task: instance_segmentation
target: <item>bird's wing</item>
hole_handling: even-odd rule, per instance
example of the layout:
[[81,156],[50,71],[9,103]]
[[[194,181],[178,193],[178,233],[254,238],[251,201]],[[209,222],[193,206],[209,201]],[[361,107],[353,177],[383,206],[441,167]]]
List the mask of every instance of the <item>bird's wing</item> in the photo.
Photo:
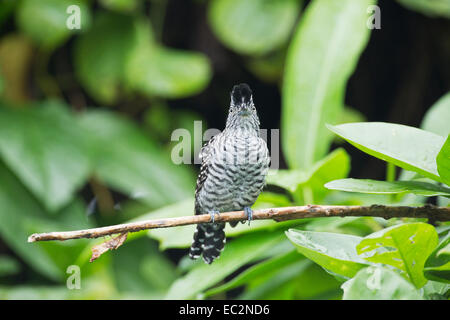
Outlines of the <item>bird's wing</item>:
[[212,146],[215,140],[216,136],[213,136],[210,140],[205,143],[200,152],[199,157],[202,161],[199,175],[198,175],[195,193],[195,213],[197,214],[201,214],[201,213],[198,206],[197,197],[204,184],[206,180],[208,175],[209,166],[209,162],[211,155],[212,151],[211,153]]

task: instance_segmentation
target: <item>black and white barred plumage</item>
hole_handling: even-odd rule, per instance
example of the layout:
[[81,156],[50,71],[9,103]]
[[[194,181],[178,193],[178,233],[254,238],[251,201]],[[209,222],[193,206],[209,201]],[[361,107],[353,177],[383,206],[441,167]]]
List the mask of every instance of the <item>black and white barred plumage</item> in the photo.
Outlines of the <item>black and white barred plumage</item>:
[[[260,136],[259,119],[253,102],[252,93],[248,85],[241,84],[233,87],[229,112],[225,129],[219,134],[215,136],[204,145],[200,153],[202,163],[195,193],[195,214],[215,213],[242,210],[253,205],[265,184],[265,180],[268,170],[270,159],[266,143]],[[209,264],[218,258],[224,247],[226,239],[224,231],[225,223],[215,223],[199,224],[194,234],[194,238],[190,251],[190,257],[195,259],[202,255],[204,261]]]

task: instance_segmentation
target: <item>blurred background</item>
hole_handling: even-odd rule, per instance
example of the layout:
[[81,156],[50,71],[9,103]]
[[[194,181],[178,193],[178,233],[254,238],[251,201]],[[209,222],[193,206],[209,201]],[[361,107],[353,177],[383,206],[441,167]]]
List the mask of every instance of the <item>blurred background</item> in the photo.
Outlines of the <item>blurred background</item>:
[[[189,164],[174,165],[169,156],[178,142],[171,139],[173,129],[184,128],[191,132],[191,160],[200,149],[194,140],[194,120],[202,121],[202,129],[224,127],[229,104],[229,92],[234,84],[245,82],[252,88],[262,128],[280,129],[280,169],[295,169],[310,174],[316,164],[327,156],[337,157],[343,161],[328,168],[327,174],[304,182],[293,195],[276,186],[269,185],[254,207],[272,207],[303,203],[334,204],[390,203],[392,199],[381,196],[358,196],[324,190],[323,182],[342,177],[385,179],[386,165],[333,137],[323,124],[363,121],[384,121],[420,127],[427,110],[450,89],[450,3],[445,0],[352,1],[250,0],[0,0],[0,298],[84,299],[241,298],[270,299],[339,299],[342,295],[339,280],[296,252],[281,232],[293,223],[260,222],[227,230],[230,239],[223,256],[208,269],[201,262],[191,262],[186,256],[193,232],[192,226],[132,234],[122,247],[89,264],[90,248],[101,241],[85,240],[28,244],[26,240],[30,233],[102,226],[142,219],[193,214],[193,197],[199,165]],[[377,219],[358,218],[354,219],[320,219],[296,222],[298,228],[365,235],[386,226]],[[80,266],[81,289],[69,289],[66,285],[70,265]],[[381,28],[370,30],[366,23],[374,12],[366,9],[376,3],[380,9]],[[313,133],[307,125],[310,114],[318,114],[321,126]],[[296,154],[312,153],[311,159],[295,162]],[[314,104],[313,92],[325,92],[322,101]],[[78,12],[80,29],[70,29],[67,25],[76,25]],[[409,201],[417,203],[425,201],[417,197]],[[313,197],[306,197],[305,189],[311,191]],[[310,136],[318,137],[314,145]]]

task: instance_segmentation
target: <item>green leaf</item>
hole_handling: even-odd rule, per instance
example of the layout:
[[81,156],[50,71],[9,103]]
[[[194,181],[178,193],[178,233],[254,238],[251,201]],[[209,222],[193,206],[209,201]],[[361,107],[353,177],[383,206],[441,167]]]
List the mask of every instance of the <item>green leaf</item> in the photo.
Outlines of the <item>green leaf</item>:
[[436,163],[435,159],[444,142],[444,138],[433,133],[412,127],[403,125],[379,122],[365,122],[361,123],[353,123],[334,126],[328,125],[329,129],[359,149],[373,156],[396,165],[407,170],[413,171],[431,179],[438,181],[442,180],[438,175]]
[[450,196],[450,188],[430,183],[418,181],[395,181],[391,182],[368,179],[356,179],[351,178],[347,179],[334,180],[324,185],[326,188],[334,190],[375,194],[387,194],[410,193],[427,196],[436,196],[441,195],[446,196]]
[[413,283],[417,288],[421,288],[427,281],[423,274],[423,270],[425,261],[429,255],[434,249],[438,243],[438,237],[434,227],[429,224],[423,223],[407,223],[409,224],[396,225],[374,233],[364,238],[356,248],[359,254],[373,254],[370,256],[366,256],[365,259],[375,263],[381,263],[393,266],[404,272],[403,275]]
[[160,299],[164,297],[165,292],[176,278],[175,266],[159,252],[156,245],[146,238],[141,238],[134,241],[128,242],[112,255],[112,268],[114,272],[117,287],[120,292],[146,293],[153,292],[160,295]]
[[211,71],[209,62],[203,54],[192,52],[162,48],[155,48],[154,50],[143,55],[132,58],[127,67],[127,80],[129,85],[138,91],[151,97],[158,96],[168,98],[181,98],[193,95],[199,93],[206,87],[211,77]]
[[443,238],[439,244],[427,259],[425,263],[424,272],[426,278],[437,281],[445,282],[450,284],[450,231],[447,231],[447,235]]
[[251,55],[261,55],[278,48],[287,42],[300,10],[301,1],[295,0],[285,0],[281,1],[265,0],[249,0],[245,1],[235,0],[214,0],[210,2],[209,11],[209,21],[213,31],[216,35],[225,45],[239,53]]
[[78,38],[75,44],[74,51],[74,56],[75,72],[81,83],[90,95],[101,103],[110,104],[114,103],[118,99],[120,85],[124,72],[126,58],[133,44],[134,36],[134,29],[132,17],[106,12],[101,12],[95,17],[93,27]]
[[439,17],[439,16],[443,17],[450,18],[450,4],[448,0],[398,0],[400,3],[409,9],[419,12],[431,17]]
[[6,255],[0,255],[0,277],[10,276],[19,272],[21,266],[20,265],[18,261],[10,256]]
[[165,299],[191,299],[201,292],[209,288],[223,279],[241,267],[258,257],[284,239],[283,233],[277,232],[269,233],[265,232],[258,232],[242,236],[227,244],[219,259],[210,265],[204,264],[200,264],[185,275],[174,282]]
[[32,195],[24,188],[13,174],[0,162],[0,208],[0,237],[21,259],[39,273],[54,281],[62,281],[66,279],[66,268],[75,263],[76,258],[89,241],[82,239],[72,242],[49,242],[27,243],[26,240],[30,234],[38,232],[48,232],[58,230],[86,229],[92,226],[86,222],[86,217],[80,202],[76,201],[54,216],[49,216]]
[[67,106],[54,102],[46,102],[34,105],[27,109],[15,110],[0,107],[0,156],[36,197],[40,199],[47,208],[52,211],[57,210],[70,201],[77,190],[83,185],[91,170],[91,158],[87,144],[81,128],[77,125],[75,116],[69,112]]
[[147,203],[154,208],[191,197],[195,184],[193,175],[188,168],[175,165],[171,160],[169,155],[164,152],[130,122],[110,112],[92,111],[85,112],[81,118],[81,123],[84,129],[89,136],[92,150],[95,150],[96,165],[95,172],[100,179],[115,188]]
[[354,276],[358,271],[368,265],[367,261],[363,260],[357,253],[355,248],[362,238],[357,236],[333,233],[306,231],[297,230],[293,229],[289,229],[286,234],[290,241],[297,247],[298,251],[327,270],[332,272],[349,278]]
[[367,15],[366,11],[368,6],[376,2],[371,0],[362,0],[356,2],[352,0],[334,1],[330,0],[316,0],[309,4],[290,45],[286,61],[285,75],[283,80],[282,99],[282,126],[283,134],[282,139],[283,149],[290,168],[295,169],[308,169],[318,160],[326,155],[332,140],[332,135],[326,130],[325,123],[329,122],[334,123],[342,109],[346,83],[356,66],[357,61],[368,40],[370,32],[366,25]]
[[211,289],[204,293],[205,297],[211,296],[223,292],[228,291],[234,288],[247,284],[251,281],[258,278],[258,277],[265,276],[268,274],[276,275],[279,271],[287,266],[299,261],[304,260],[304,258],[295,251],[290,251],[280,255],[266,260],[255,265],[249,268],[235,277],[230,281],[224,284],[217,287]]
[[448,300],[448,299],[450,292],[450,284],[446,284],[441,282],[432,281],[428,281],[426,285],[422,288],[424,297],[429,300]]
[[100,0],[100,3],[106,8],[120,12],[129,12],[134,10],[138,8],[140,4],[140,0]]
[[337,123],[341,124],[342,123],[347,123],[362,122],[366,120],[366,118],[364,114],[357,110],[346,106],[342,111],[337,122]]
[[299,188],[309,187],[313,193],[315,202],[320,201],[328,191],[323,186],[325,182],[334,179],[346,177],[350,169],[350,158],[344,149],[340,148],[335,150],[323,159],[319,161],[308,171],[298,170],[284,170],[270,171],[266,180],[268,184],[276,185],[290,191],[292,193],[299,193]]
[[148,21],[140,21],[136,24],[135,35],[136,39],[134,45],[127,60],[125,72],[125,83],[131,88],[150,97],[157,96],[168,98],[180,98],[189,96],[201,92],[209,82],[212,73],[209,61],[206,56],[201,53],[171,49],[163,47],[153,42]]
[[395,272],[382,267],[371,267],[373,266],[362,269],[358,272],[355,277],[349,280],[342,285],[342,289],[344,290],[343,300],[422,300],[423,298],[417,289],[410,283]]
[[14,0],[5,0],[0,2],[0,26],[2,26],[7,20],[11,13],[15,10],[18,3],[18,1]]
[[19,28],[41,46],[48,49],[52,49],[60,45],[74,32],[78,32],[78,29],[69,29],[66,23],[71,14],[66,11],[72,5],[77,5],[80,9],[80,26],[82,31],[89,28],[91,18],[89,8],[85,0],[23,0],[20,5],[17,11],[16,20]]
[[[274,270],[269,270],[264,274],[252,280],[247,286],[243,294],[238,297],[239,300],[291,300],[295,299],[294,293],[302,283],[298,279],[308,275],[314,276],[313,268],[320,269],[322,274],[326,273],[323,269],[313,263],[309,260],[301,257],[298,253],[294,253],[302,258],[294,262],[279,266],[279,268]],[[311,299],[315,297],[307,297]]]
[[448,119],[450,119],[450,92],[441,97],[426,113],[423,119],[420,127],[425,130],[438,134],[444,137],[448,136],[450,133],[450,127],[448,123]]
[[450,185],[450,135],[449,135],[441,149],[436,158],[437,170],[444,183],[446,183],[449,187]]

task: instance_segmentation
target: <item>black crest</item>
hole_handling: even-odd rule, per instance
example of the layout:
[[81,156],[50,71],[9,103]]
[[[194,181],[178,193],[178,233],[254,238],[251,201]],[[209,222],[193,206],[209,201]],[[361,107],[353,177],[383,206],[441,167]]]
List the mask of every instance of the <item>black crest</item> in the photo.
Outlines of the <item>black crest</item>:
[[233,103],[236,104],[243,103],[241,102],[247,103],[251,100],[252,92],[250,88],[247,84],[243,83],[242,84],[236,85],[233,88],[231,95]]

